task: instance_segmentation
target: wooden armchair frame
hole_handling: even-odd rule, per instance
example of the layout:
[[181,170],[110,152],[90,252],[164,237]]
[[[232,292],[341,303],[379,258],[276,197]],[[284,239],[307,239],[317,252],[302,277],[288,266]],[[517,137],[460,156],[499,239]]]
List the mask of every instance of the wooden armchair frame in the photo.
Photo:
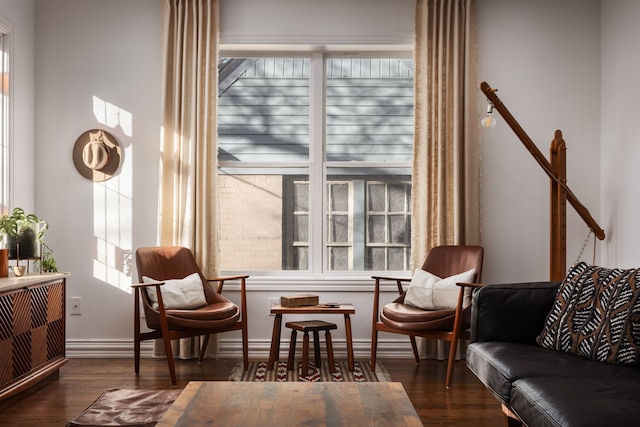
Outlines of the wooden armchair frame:
[[[391,326],[380,320],[381,307],[380,303],[381,285],[385,282],[395,282],[399,297],[392,302],[403,304],[406,290],[402,285],[410,282],[411,278],[399,278],[379,276],[371,276],[375,280],[374,289],[373,316],[372,325],[371,369],[375,370],[375,366],[378,340],[378,332],[384,332],[400,334],[409,336],[410,341],[416,363],[420,363],[420,358],[415,337],[436,339],[450,342],[445,386],[449,388],[451,384],[456,352],[459,339],[469,339],[470,335],[468,328],[469,327],[471,306],[463,307],[464,296],[466,287],[474,289],[484,285],[477,283],[456,283],[460,287],[452,326],[446,326],[421,329],[401,328]],[[480,257],[471,263],[476,269],[475,281],[479,282],[481,275],[483,252],[482,247],[467,247],[479,252],[473,256]],[[455,247],[439,247],[431,250],[440,251],[455,250]],[[429,262],[429,255],[422,268],[429,272],[425,267]],[[445,313],[451,310],[434,310],[433,313],[440,312]],[[462,273],[464,270],[450,274]]]
[[[140,359],[140,345],[141,341],[157,339],[163,339],[171,379],[173,386],[177,383],[173,353],[171,345],[171,340],[199,336],[204,336],[202,342],[199,353],[199,362],[203,361],[208,343],[210,334],[239,330],[242,334],[244,370],[248,370],[248,342],[246,284],[247,275],[232,276],[203,279],[203,286],[211,286],[216,293],[221,295],[225,282],[238,281],[240,285],[241,299],[238,320],[231,322],[223,322],[216,325],[215,321],[210,323],[217,326],[207,327],[188,327],[172,326],[170,320],[171,316],[171,310],[166,310],[162,296],[162,287],[165,282],[160,280],[148,283],[140,283],[131,285],[134,290],[134,347],[135,373],[139,375]],[[155,287],[158,301],[158,310],[154,309],[146,291],[147,287]],[[141,305],[145,311],[149,331],[141,332]],[[159,321],[159,327],[149,324],[149,317],[153,315],[157,313]],[[140,281],[142,281],[142,274],[138,274]],[[198,268],[198,273],[202,276]]]

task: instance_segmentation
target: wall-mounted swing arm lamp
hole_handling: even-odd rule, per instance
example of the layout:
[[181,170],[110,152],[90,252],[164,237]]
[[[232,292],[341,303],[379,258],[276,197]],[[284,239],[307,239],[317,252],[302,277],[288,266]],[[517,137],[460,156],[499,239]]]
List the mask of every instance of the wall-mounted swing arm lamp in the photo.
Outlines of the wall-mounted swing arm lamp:
[[588,210],[568,187],[566,183],[566,159],[564,153],[566,147],[560,130],[556,130],[551,146],[551,162],[547,160],[499,98],[496,94],[497,90],[490,87],[486,82],[482,82],[480,88],[490,104],[491,113],[487,110],[488,114],[492,113],[495,108],[501,116],[513,131],[551,180],[551,191],[550,252],[551,256],[550,275],[550,280],[563,280],[566,270],[566,200],[570,203],[596,237],[602,241],[605,237],[604,231],[593,218]]

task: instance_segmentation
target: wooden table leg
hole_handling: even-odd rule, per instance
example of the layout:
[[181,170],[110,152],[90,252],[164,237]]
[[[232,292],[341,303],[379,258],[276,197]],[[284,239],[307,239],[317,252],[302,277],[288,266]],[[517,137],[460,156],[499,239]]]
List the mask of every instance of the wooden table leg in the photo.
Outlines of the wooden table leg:
[[348,363],[348,368],[350,371],[354,371],[354,356],[351,326],[351,322],[349,314],[344,314],[345,324],[346,339],[347,343]]
[[267,370],[273,370],[274,368],[275,361],[279,359],[279,353],[281,330],[282,314],[275,314],[273,331],[272,336],[269,359],[267,367]]
[[327,330],[325,336],[327,351],[329,367],[329,369],[331,373],[335,373],[336,372],[334,356],[333,355],[333,349],[331,335],[329,330]]
[[319,370],[321,367],[321,360],[319,342],[319,332],[316,330],[313,331],[314,345],[314,357],[315,367]]
[[296,348],[297,332],[295,329],[292,329],[291,334],[289,350],[288,358],[287,363],[287,370],[294,370],[295,348]]
[[301,370],[301,374],[304,378],[309,375],[309,335],[307,331],[304,332],[303,341],[302,366]]

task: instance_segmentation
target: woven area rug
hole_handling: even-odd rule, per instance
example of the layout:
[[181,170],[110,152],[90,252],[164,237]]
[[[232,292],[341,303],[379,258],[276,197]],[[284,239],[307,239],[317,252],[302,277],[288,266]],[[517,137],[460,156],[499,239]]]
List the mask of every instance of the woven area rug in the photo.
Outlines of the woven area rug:
[[329,372],[328,362],[323,362],[319,371],[310,361],[309,370],[309,375],[305,377],[301,375],[301,362],[297,362],[297,369],[288,371],[286,361],[279,361],[272,371],[267,371],[267,361],[262,361],[250,362],[248,371],[243,371],[242,361],[239,361],[233,370],[229,378],[230,381],[276,382],[298,381],[303,382],[387,382],[391,381],[389,374],[380,362],[376,362],[376,367],[375,372],[371,372],[370,363],[366,361],[354,361],[354,372],[348,370],[346,361],[335,361],[336,373]]

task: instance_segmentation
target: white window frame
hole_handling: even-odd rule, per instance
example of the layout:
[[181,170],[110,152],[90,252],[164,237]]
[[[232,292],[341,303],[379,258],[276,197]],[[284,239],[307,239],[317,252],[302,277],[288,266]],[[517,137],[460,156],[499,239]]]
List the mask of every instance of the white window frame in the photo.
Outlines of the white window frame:
[[[7,72],[9,76],[7,87],[3,88],[8,94],[8,99],[3,99],[0,109],[0,210],[5,209],[0,214],[7,214],[13,205],[14,183],[13,175],[14,153],[14,126],[13,121],[14,113],[14,101],[13,97],[14,89],[13,77],[14,73],[13,59],[14,53],[14,31],[13,26],[0,16],[0,33],[3,39],[2,44],[2,53],[4,57],[0,58],[0,72]],[[0,84],[5,85],[3,80]]]
[[[369,162],[365,165],[361,162],[324,162],[325,137],[325,60],[329,58],[344,57],[355,58],[359,57],[401,58],[408,59],[413,57],[413,46],[407,45],[329,46],[320,47],[312,46],[268,46],[262,47],[233,45],[230,49],[222,45],[218,56],[230,58],[274,57],[278,58],[297,57],[310,58],[309,91],[309,163],[272,163],[270,167],[299,168],[309,168],[309,270],[288,270],[251,272],[253,283],[267,284],[272,290],[287,289],[293,284],[299,284],[303,282],[307,285],[321,284],[324,290],[331,290],[332,285],[338,290],[346,290],[345,284],[361,285],[370,283],[372,275],[379,275],[409,277],[410,271],[329,271],[325,268],[327,249],[326,233],[327,173],[330,168],[359,168],[365,167],[396,168],[412,168],[412,162]],[[236,162],[219,162],[219,167],[238,167]],[[256,165],[245,162],[241,168],[250,168]],[[223,271],[230,274],[241,273],[236,271]],[[314,176],[322,176],[321,180],[310,178]],[[313,141],[323,141],[319,145]],[[322,245],[313,242],[321,241]]]

